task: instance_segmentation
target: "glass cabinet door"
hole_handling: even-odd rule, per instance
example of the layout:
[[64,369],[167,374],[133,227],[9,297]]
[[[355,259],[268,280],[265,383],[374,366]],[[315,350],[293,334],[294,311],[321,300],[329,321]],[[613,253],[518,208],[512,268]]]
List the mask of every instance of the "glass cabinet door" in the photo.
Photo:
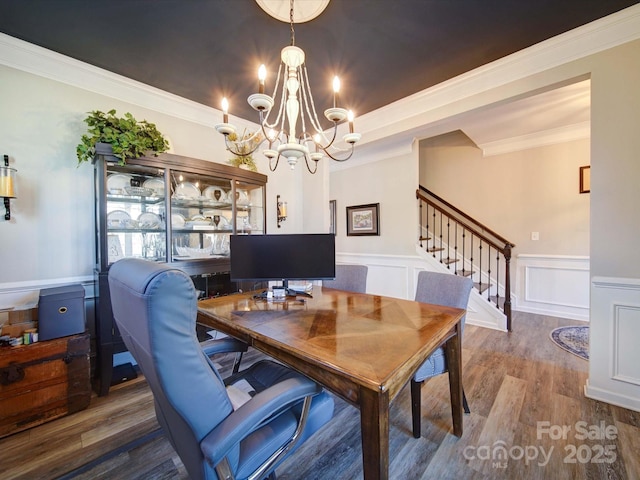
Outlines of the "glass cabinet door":
[[181,171],[171,170],[171,185],[170,218],[172,245],[171,252],[171,259],[177,261],[187,261],[200,259],[229,258],[229,237],[233,230],[233,197],[231,181],[228,179],[202,175]]
[[228,258],[230,254],[230,235],[234,233],[245,234],[264,234],[264,185],[252,184],[248,182],[175,170],[170,170],[171,193],[170,206],[171,250],[171,259],[175,261],[186,261],[202,259]]
[[241,234],[262,234],[265,232],[264,221],[265,216],[264,211],[264,186],[241,181],[235,181],[236,216],[235,229],[236,233]]
[[108,265],[124,257],[137,257],[157,261],[166,261],[166,219],[164,170],[150,167],[107,165],[106,190],[106,216]]

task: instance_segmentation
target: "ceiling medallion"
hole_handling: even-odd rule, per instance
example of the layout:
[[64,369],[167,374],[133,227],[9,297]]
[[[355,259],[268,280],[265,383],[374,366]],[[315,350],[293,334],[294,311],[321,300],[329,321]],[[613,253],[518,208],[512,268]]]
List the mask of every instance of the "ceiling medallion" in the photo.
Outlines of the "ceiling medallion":
[[[304,51],[295,45],[294,18],[294,0],[289,1],[289,19],[292,43],[281,50],[281,63],[279,67],[272,96],[265,94],[267,70],[265,66],[261,65],[258,72],[259,87],[258,92],[248,96],[248,103],[258,112],[260,128],[254,133],[240,137],[236,133],[236,127],[228,122],[229,103],[225,97],[222,101],[223,123],[215,126],[216,130],[224,136],[227,150],[238,156],[248,156],[253,154],[263,142],[268,142],[268,147],[261,152],[269,159],[269,169],[274,172],[281,157],[285,157],[292,170],[302,158],[310,174],[316,173],[319,160],[326,156],[335,161],[347,161],[353,154],[355,145],[361,138],[360,134],[354,132],[354,113],[339,106],[340,81],[336,75],[333,80],[333,105],[324,111],[324,117],[334,125],[326,131],[319,122],[309,83]],[[314,13],[313,19],[327,6],[329,0],[305,0],[299,4],[305,6],[305,14]],[[348,132],[342,136],[343,143],[336,142],[339,123],[348,121]],[[280,96],[275,120],[269,122],[269,116],[276,102],[278,92]],[[282,4],[282,1],[270,0],[256,0],[259,5],[264,8],[263,4]]]
[[[303,23],[312,20],[321,14],[328,5],[330,0],[306,0],[299,1],[294,12],[293,23]],[[272,17],[278,20],[286,23],[290,23],[290,6],[288,0],[256,0],[256,3],[268,14]]]

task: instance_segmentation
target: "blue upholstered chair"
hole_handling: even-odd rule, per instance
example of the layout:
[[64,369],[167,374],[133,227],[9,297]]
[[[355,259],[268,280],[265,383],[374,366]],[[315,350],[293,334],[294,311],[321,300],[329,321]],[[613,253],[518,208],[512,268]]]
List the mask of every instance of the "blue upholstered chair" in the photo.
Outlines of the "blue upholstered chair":
[[[415,301],[465,309],[467,308],[470,292],[474,282],[469,278],[451,274],[421,271],[418,276]],[[438,348],[421,366],[414,376],[411,382],[412,415],[413,423],[413,434],[415,438],[420,438],[421,432],[421,387],[426,379],[448,372],[446,361],[444,345]],[[463,390],[463,405],[465,413],[470,413],[466,397]],[[461,332],[464,328],[465,316],[461,321]]]
[[[114,317],[127,348],[135,358],[153,393],[157,419],[192,479],[218,479],[275,478],[275,469],[281,461],[333,416],[333,399],[314,382],[292,370],[274,362],[263,360],[223,381],[210,359],[203,351],[197,339],[195,328],[197,309],[196,291],[191,280],[185,273],[160,264],[138,259],[123,259],[112,265],[109,274],[109,284]],[[207,353],[234,351],[241,344],[231,338],[208,344]],[[245,380],[250,387],[244,390],[246,403],[232,402],[239,390],[229,386]]]
[[341,290],[350,291],[358,293],[366,293],[366,284],[368,271],[368,267],[363,265],[356,265],[338,264],[336,267],[336,275],[334,280],[325,280],[322,284],[326,287]]

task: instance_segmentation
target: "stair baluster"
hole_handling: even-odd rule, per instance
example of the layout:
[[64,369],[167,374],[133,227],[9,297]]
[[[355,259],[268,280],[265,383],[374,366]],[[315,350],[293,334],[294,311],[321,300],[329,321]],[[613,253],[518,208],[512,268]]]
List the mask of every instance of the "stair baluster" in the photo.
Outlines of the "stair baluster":
[[[512,249],[515,245],[435,194],[420,186],[416,193],[420,208],[420,245],[436,259],[436,253],[440,252],[439,261],[455,274],[473,277],[477,272],[479,281],[475,285],[481,294],[487,289],[487,301],[492,302],[494,296],[496,308],[503,310],[507,320],[507,329],[511,332],[511,323],[510,262]],[[495,273],[491,267],[492,248],[496,251]],[[500,256],[505,258],[504,269],[500,269]],[[483,258],[483,251],[485,243],[487,246],[486,263]],[[487,264],[487,272],[482,271],[483,263]],[[446,219],[446,239],[444,235],[444,223]],[[500,297],[500,290],[504,291],[503,301]],[[494,282],[495,291],[492,296],[492,282]],[[458,268],[457,262],[461,262],[462,268]],[[454,269],[450,267],[451,263],[455,263]],[[423,217],[426,225],[422,227]],[[469,246],[467,259],[467,241]],[[462,249],[458,248],[462,241]],[[478,243],[474,250],[474,242]],[[446,259],[443,253],[446,249]]]

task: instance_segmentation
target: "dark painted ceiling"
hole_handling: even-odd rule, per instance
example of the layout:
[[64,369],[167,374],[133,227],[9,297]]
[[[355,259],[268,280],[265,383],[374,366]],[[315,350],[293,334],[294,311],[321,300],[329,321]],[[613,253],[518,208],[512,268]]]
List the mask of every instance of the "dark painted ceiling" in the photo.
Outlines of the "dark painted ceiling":
[[[332,76],[339,75],[343,85],[341,96],[343,106],[363,114],[504,56],[637,3],[630,0],[332,0],[323,14],[309,23],[295,25],[296,45],[305,50],[312,89],[318,112],[329,106]],[[246,102],[246,97],[257,90],[257,66],[265,62],[273,80],[277,71],[280,49],[290,43],[289,26],[270,17],[250,0],[0,0],[0,32],[4,33],[217,109],[223,94],[230,98],[232,114],[254,121],[256,116]],[[267,93],[273,90],[267,78]]]

